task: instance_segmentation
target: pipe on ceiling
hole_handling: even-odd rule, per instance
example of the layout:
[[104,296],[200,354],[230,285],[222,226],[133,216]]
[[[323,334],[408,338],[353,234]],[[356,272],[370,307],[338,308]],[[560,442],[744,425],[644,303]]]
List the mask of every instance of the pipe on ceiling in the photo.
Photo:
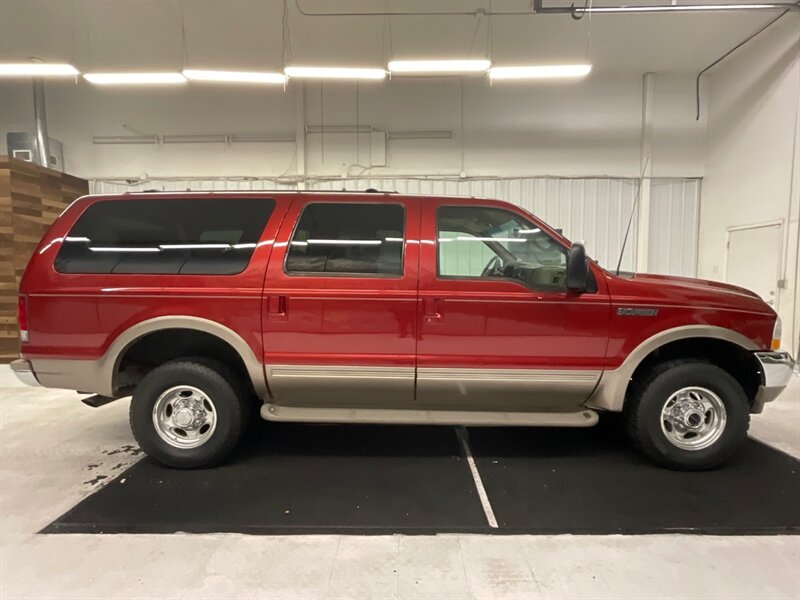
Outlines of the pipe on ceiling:
[[539,14],[569,14],[579,18],[588,13],[615,14],[675,12],[716,12],[776,10],[800,10],[800,4],[793,2],[758,2],[739,4],[734,2],[727,4],[709,4],[695,3],[691,4],[627,5],[595,7],[590,6],[576,7],[574,3],[568,6],[543,6],[543,0],[533,0],[531,11],[492,11],[481,8],[470,11],[371,11],[337,12],[309,11],[303,8],[299,0],[294,1],[299,14],[310,17],[354,17],[427,16],[469,16],[473,17],[494,16],[529,16]]

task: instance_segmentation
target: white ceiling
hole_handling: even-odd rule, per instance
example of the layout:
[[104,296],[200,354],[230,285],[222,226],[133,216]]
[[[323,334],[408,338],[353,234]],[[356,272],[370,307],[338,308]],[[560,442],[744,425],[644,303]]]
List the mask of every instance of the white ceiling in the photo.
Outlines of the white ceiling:
[[[281,0],[75,0],[0,0],[0,55],[6,62],[35,56],[51,62],[71,62],[83,71],[118,70],[178,70],[182,67],[181,26],[185,26],[189,67],[200,68],[281,70],[282,65]],[[586,59],[587,33],[591,33],[590,59],[597,72],[636,73],[649,72],[695,73],[778,14],[773,11],[751,12],[700,14],[597,15],[577,21],[568,15],[495,16],[491,20],[491,57],[495,64],[577,62]],[[287,0],[292,55],[286,63],[374,66],[383,66],[391,58],[482,57],[487,52],[487,19],[470,16],[312,17],[300,15],[294,0]],[[490,0],[300,0],[305,11],[380,11],[389,6],[391,11],[472,11],[479,8],[489,10]],[[530,11],[530,0],[492,0],[491,11]],[[566,4],[570,1],[547,0],[547,5]],[[646,0],[637,3],[662,3],[657,0]]]

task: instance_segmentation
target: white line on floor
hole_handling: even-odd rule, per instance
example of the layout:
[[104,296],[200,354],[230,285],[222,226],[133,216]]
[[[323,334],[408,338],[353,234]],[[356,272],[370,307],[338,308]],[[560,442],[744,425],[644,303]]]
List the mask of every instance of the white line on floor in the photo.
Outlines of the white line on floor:
[[466,429],[462,426],[454,428],[459,440],[466,458],[489,526],[493,528],[498,528],[498,524],[493,511],[489,498],[483,485],[482,480],[468,443],[468,435]]

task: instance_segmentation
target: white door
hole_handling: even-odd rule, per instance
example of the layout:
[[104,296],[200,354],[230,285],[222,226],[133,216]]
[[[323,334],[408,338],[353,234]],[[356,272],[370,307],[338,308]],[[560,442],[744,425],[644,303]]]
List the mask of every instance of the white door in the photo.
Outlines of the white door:
[[736,228],[729,230],[728,246],[726,266],[726,281],[753,291],[763,298],[770,306],[776,307],[782,239],[782,223],[774,223],[756,226]]

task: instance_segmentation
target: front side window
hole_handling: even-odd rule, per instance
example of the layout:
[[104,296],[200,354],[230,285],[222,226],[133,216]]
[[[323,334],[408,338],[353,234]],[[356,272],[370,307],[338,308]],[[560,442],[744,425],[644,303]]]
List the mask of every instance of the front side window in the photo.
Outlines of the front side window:
[[516,281],[533,289],[552,290],[566,290],[565,281],[567,250],[542,230],[511,212],[500,208],[475,206],[444,206],[437,211],[437,267],[439,277],[462,278],[507,279]]
[[274,201],[269,199],[198,199],[148,199],[101,201],[89,206],[63,241],[54,263],[56,271],[63,273],[104,274],[189,274],[230,275],[239,273],[246,268],[274,207]]
[[404,208],[400,205],[390,204],[342,203],[312,203],[305,207],[296,227],[289,246],[284,270],[290,274],[309,274],[375,276],[401,276],[403,271],[403,259],[405,223]]

